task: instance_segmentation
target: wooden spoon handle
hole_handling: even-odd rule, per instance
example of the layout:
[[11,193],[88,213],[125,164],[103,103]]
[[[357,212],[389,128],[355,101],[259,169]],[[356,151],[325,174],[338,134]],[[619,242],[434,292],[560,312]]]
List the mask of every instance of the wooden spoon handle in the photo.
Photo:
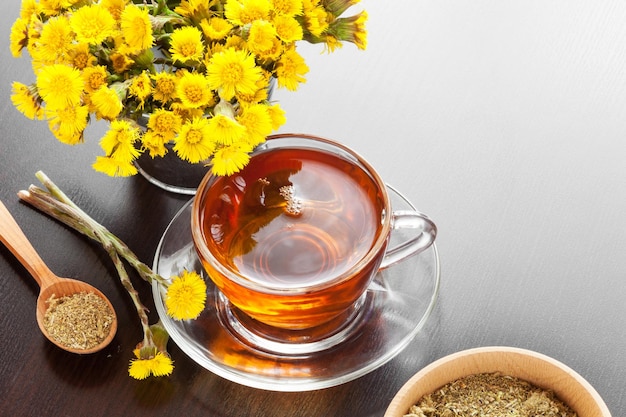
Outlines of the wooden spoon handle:
[[57,280],[54,274],[46,265],[34,248],[24,233],[4,204],[0,200],[0,240],[14,255],[36,280],[40,287],[48,285]]

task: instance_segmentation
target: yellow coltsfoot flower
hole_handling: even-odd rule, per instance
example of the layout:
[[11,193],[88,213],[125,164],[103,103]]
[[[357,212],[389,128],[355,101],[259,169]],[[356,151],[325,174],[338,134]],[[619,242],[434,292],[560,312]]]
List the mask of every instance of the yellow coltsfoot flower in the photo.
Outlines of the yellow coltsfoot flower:
[[214,140],[211,136],[211,131],[208,119],[201,117],[194,117],[193,119],[183,124],[177,137],[173,149],[180,158],[191,163],[197,163],[205,160],[209,158],[215,150],[216,144]]
[[153,44],[152,26],[150,20],[148,10],[132,4],[125,6],[121,14],[121,28],[125,42],[132,51],[137,52],[150,48]]
[[250,158],[249,153],[253,150],[249,144],[237,143],[232,145],[223,147],[216,151],[212,160],[212,173],[217,176],[231,175],[240,170],[249,162]]
[[173,371],[174,366],[172,360],[166,352],[159,351],[154,345],[146,347],[135,349],[134,353],[137,359],[131,359],[129,366],[129,375],[135,379],[142,380],[147,378],[152,375],[157,377],[170,375]]
[[171,284],[168,286],[165,298],[165,304],[169,315],[177,320],[185,320],[197,318],[204,309],[206,298],[206,284],[200,275],[193,271],[188,271],[184,270],[180,276],[173,277]]
[[356,15],[346,18],[341,18],[334,20],[328,31],[330,35],[332,35],[340,41],[350,42],[356,45],[359,49],[363,50],[366,49],[367,43],[367,39],[365,26],[368,19],[368,15],[366,11],[362,11]]
[[37,75],[37,79],[36,83],[39,94],[46,103],[54,107],[62,107],[79,105],[81,101],[81,97],[84,87],[84,83],[80,71],[72,67],[62,64],[54,64],[52,65],[43,67]]
[[254,94],[257,88],[256,86],[258,81],[262,76],[262,72],[255,62],[254,56],[245,51],[229,48],[212,56],[207,67],[207,79],[209,87],[218,91],[221,97],[225,100],[229,100],[233,98],[236,92],[240,92],[244,94]]
[[100,5],[96,4],[82,7],[72,13],[70,19],[70,26],[75,34],[77,42],[84,42],[93,45],[99,44],[108,38],[116,34],[116,21],[108,10]]
[[202,59],[204,52],[204,45],[202,42],[202,33],[198,28],[191,26],[175,29],[171,36],[171,45],[170,52],[174,61],[179,61],[183,63],[190,61],[199,61]]
[[22,83],[18,82],[13,82],[12,87],[12,94],[11,99],[14,106],[23,114],[30,119],[35,120],[43,119],[44,113],[41,103],[34,88],[29,87]]

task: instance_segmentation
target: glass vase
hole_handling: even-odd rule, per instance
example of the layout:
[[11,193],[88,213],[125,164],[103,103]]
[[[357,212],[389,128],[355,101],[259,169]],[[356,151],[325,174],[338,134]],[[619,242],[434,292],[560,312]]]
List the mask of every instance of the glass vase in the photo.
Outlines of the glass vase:
[[151,183],[165,190],[179,194],[190,195],[195,195],[198,186],[205,175],[211,169],[202,163],[192,164],[179,158],[173,149],[173,143],[165,144],[168,149],[167,154],[163,157],[158,157],[152,158],[148,152],[144,152],[135,162],[135,166],[140,174]]

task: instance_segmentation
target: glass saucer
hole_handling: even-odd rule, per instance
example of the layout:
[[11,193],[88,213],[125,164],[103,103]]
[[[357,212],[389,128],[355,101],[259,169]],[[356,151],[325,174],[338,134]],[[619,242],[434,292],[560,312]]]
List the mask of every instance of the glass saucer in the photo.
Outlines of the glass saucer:
[[[163,300],[164,290],[158,283],[153,283],[153,296],[158,314],[173,341],[194,361],[215,374],[242,385],[274,391],[295,392],[326,388],[345,383],[371,372],[386,363],[402,351],[423,327],[435,304],[440,282],[440,267],[437,249],[434,244],[428,249],[378,272],[367,292],[357,319],[357,329],[349,334],[348,338],[326,349],[308,352],[303,348],[287,353],[280,349],[274,351],[261,351],[242,341],[223,318],[220,309],[220,293],[204,273],[192,242],[190,225],[191,200],[175,215],[157,247],[153,269],[165,278],[179,274],[183,269],[194,270],[203,274],[207,283],[207,307],[197,320],[175,321],[167,315]],[[393,210],[415,210],[412,204],[394,189],[388,185]],[[390,247],[408,240],[411,230],[393,230]]]

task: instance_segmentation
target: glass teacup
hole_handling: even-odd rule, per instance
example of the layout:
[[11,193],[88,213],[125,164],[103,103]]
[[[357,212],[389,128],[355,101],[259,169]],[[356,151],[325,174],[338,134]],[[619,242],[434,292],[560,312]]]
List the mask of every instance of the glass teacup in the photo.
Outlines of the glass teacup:
[[[226,314],[244,326],[257,324],[265,329],[264,334],[288,331],[320,334],[316,329],[322,329],[324,334],[342,326],[353,317],[376,272],[428,248],[436,237],[436,226],[427,216],[415,211],[393,211],[385,184],[377,172],[359,155],[345,146],[327,139],[301,134],[272,135],[254,152],[248,165],[239,173],[226,177],[206,176],[200,184],[193,204],[191,224],[194,245],[205,270],[223,296],[224,302],[234,307]],[[399,228],[417,229],[413,238],[393,248],[388,248],[391,231]]]

